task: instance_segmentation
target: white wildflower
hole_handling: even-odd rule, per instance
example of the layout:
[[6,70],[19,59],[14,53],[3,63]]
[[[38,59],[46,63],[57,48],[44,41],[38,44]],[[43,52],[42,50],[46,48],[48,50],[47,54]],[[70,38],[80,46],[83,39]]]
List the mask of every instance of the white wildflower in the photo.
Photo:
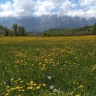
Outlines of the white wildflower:
[[54,86],[50,86],[50,89],[54,89]]
[[56,89],[53,90],[54,94],[55,93],[59,91]]
[[51,76],[48,76],[49,81],[51,78]]

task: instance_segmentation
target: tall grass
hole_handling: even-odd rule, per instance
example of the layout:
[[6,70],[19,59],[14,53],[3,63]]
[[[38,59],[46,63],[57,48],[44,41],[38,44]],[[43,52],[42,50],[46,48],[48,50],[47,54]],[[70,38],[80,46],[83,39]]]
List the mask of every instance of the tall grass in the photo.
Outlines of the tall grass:
[[96,96],[96,37],[94,36],[84,36],[80,37],[0,37],[0,96]]

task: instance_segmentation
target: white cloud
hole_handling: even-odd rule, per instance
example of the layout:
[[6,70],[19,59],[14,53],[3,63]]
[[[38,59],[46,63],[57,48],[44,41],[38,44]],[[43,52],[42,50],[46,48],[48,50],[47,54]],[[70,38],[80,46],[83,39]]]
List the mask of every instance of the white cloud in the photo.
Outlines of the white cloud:
[[35,5],[34,3],[36,3],[31,0],[13,0],[13,4],[10,2],[9,1],[4,4],[0,4],[0,8],[2,11],[1,13],[0,11],[0,16],[25,16],[32,15],[32,10],[34,9]]
[[59,14],[71,16],[89,17],[95,17],[96,15],[96,0],[78,0],[78,3],[77,0],[13,0],[13,4],[12,2],[8,1],[4,4],[0,3],[0,14],[1,18],[3,16],[30,16],[34,15],[38,16],[42,15],[55,14]]
[[57,4],[57,6],[62,4],[62,3],[67,1],[65,0],[46,0],[46,1],[54,3],[55,7]]
[[1,10],[6,11],[10,10],[12,7],[11,6],[11,2],[8,1],[4,4],[0,4]]
[[53,2],[44,1],[42,2],[38,1],[36,7],[35,6],[35,10],[34,14],[37,15],[43,15],[46,14],[44,15],[50,14],[52,13],[50,12],[56,8]]
[[0,10],[1,8],[2,12],[0,12],[0,17],[7,16],[13,16],[14,14],[13,10],[12,12],[12,7],[11,2],[7,1],[9,2],[7,2],[4,4],[0,4]]
[[67,12],[67,15],[70,16],[74,17],[75,16],[86,17],[86,13],[82,10],[75,10]]
[[77,5],[75,4],[74,4],[68,0],[65,1],[67,2],[63,2],[61,6],[60,5],[60,9],[62,13],[62,14],[67,15],[65,14],[72,10],[72,8],[73,8]]
[[96,5],[96,0],[79,0],[79,2],[81,6],[90,5]]

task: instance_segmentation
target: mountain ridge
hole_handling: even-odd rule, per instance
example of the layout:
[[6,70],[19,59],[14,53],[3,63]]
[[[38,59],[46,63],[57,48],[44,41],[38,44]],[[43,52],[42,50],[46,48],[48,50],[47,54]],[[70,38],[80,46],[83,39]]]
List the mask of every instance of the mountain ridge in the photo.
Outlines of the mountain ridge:
[[24,17],[0,17],[0,25],[6,26],[11,29],[12,29],[12,25],[14,24],[18,24],[20,26],[24,26],[27,31],[30,32],[42,32],[49,29],[56,28],[62,28],[60,29],[64,28],[62,29],[73,28],[77,28],[82,27],[86,25],[91,26],[92,24],[93,26],[95,22],[96,24],[96,18],[90,17],[91,18],[77,17],[79,16],[74,17],[63,15],[65,16],[51,15],[42,15],[44,16],[36,17],[30,17],[32,16]]

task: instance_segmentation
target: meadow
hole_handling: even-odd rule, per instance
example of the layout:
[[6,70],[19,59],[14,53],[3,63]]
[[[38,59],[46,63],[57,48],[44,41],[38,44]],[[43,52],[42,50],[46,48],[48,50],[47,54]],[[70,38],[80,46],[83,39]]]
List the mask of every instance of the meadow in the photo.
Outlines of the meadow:
[[96,36],[74,36],[72,37],[0,37],[0,96],[96,96]]

